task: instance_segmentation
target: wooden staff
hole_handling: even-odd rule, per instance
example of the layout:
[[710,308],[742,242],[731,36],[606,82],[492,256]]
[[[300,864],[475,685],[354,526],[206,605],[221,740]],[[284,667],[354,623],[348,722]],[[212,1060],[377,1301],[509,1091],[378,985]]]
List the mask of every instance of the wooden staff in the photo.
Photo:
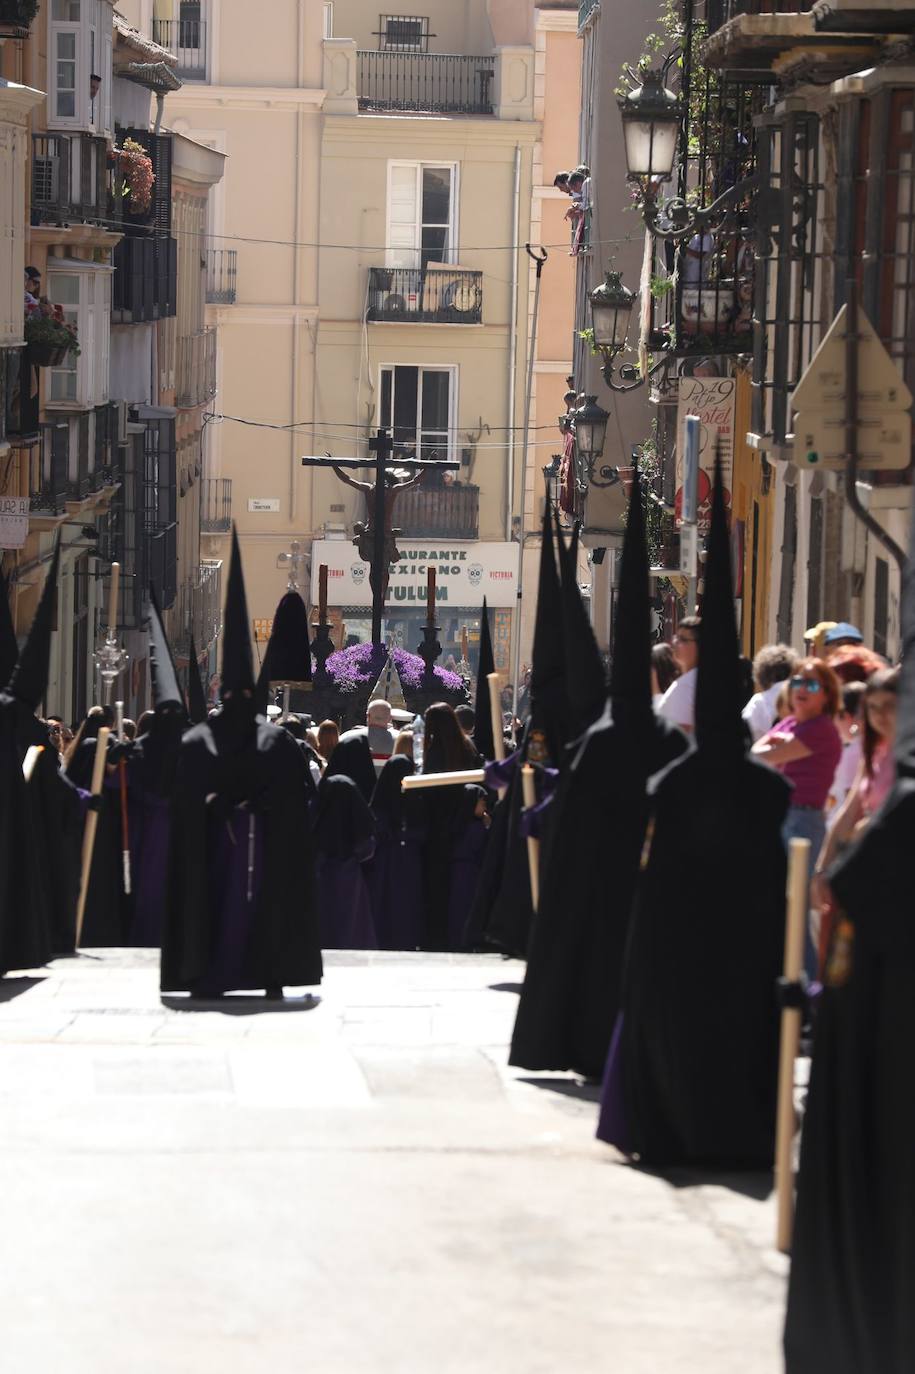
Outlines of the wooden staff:
[[[122,758],[118,762],[119,792],[122,845],[122,864],[124,894],[131,895],[131,871],[129,837],[128,791],[126,760]],[[116,714],[116,733],[119,744],[124,744],[123,722],[124,718],[124,703],[118,700],[115,704]]]
[[108,615],[109,631],[114,634],[117,627],[118,597],[119,593],[120,566],[119,562],[112,562],[111,569]]
[[322,563],[319,567],[319,624],[325,624],[327,620],[328,578],[328,565]]
[[[98,818],[98,811],[90,810],[87,816],[83,840],[81,876],[76,922],[76,947],[80,945]],[[108,740],[110,732],[109,728],[104,726],[99,729],[92,776],[91,793],[93,798],[101,798],[104,781]]]
[[[795,1133],[794,1076],[802,1023],[802,1010],[784,1006],[781,1015],[781,1034],[778,1091],[775,1171],[777,1194],[777,1249],[783,1253],[790,1251],[794,1214],[794,1180],[792,1154]],[[805,936],[808,912],[808,871],[810,840],[795,838],[790,841],[787,894],[786,928],[783,971],[786,982],[797,983],[802,972]]]
[[427,625],[431,627],[435,625],[436,605],[436,568],[431,564],[427,566],[427,614],[426,621]]
[[[533,911],[536,912],[539,904],[539,863],[540,841],[530,835],[527,840],[527,846]],[[522,795],[525,808],[530,808],[536,805],[537,800],[534,770],[530,764],[524,764],[521,769],[522,779]]]
[[464,784],[485,784],[485,769],[480,769],[467,770],[429,774],[418,774],[402,778],[402,790],[414,790]]

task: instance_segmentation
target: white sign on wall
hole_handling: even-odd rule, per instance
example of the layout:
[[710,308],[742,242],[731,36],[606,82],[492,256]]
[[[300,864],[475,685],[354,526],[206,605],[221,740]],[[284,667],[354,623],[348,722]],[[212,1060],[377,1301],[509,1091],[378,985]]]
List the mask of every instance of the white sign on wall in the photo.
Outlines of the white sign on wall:
[[280,509],[280,502],[278,498],[249,498],[248,503],[248,511],[252,513],[278,513]]
[[24,546],[28,534],[29,516],[29,497],[0,497],[0,549],[18,549]]
[[[402,560],[392,568],[386,604],[393,610],[423,607],[426,600],[427,568],[431,563],[437,571],[436,604],[449,607],[475,608],[481,606],[484,595],[490,607],[514,607],[517,592],[518,544],[510,542],[450,544],[446,541],[416,540],[398,536],[398,546]],[[311,566],[311,600],[317,605],[319,594],[319,570],[322,563],[328,567],[328,605],[333,606],[370,607],[372,602],[368,565],[362,562],[354,545],[348,540],[315,540],[312,547]]]

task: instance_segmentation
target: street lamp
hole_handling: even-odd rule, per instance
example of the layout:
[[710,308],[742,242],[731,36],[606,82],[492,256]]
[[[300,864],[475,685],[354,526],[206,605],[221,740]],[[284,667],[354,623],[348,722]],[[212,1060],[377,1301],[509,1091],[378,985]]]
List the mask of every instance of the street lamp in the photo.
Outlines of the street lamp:
[[600,463],[603,452],[609,415],[597,402],[596,395],[586,395],[583,405],[573,412],[575,443],[577,454],[585,470],[587,483],[596,487],[610,487],[620,480],[617,470],[610,465]]
[[562,455],[552,455],[550,463],[543,466],[542,470],[546,486],[547,495],[551,508],[558,508],[560,497]]
[[647,70],[640,72],[642,83],[618,101],[623,123],[625,153],[629,178],[636,180],[668,180],[672,174],[681,125],[682,103],[663,83],[665,68],[657,71]]
[[626,384],[621,385],[613,380],[614,360],[624,349],[635,296],[622,282],[620,274],[607,269],[603,283],[589,293],[594,346],[603,356],[602,373],[606,385],[614,392],[623,393],[637,389],[658,370],[667,366],[670,358],[662,357],[643,377],[633,364],[620,366],[620,376]]

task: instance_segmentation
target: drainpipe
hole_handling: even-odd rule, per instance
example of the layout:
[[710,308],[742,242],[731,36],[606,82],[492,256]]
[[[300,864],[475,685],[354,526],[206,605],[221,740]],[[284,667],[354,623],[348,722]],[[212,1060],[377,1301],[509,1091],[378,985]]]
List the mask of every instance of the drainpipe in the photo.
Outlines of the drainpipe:
[[[519,278],[519,251],[521,156],[521,146],[516,144],[514,156],[511,297],[511,309],[509,327],[507,474],[506,481],[506,517],[505,534],[506,542],[511,542],[515,469],[515,431],[514,426],[515,408],[518,310]],[[521,534],[523,539],[523,508]]]
[[165,93],[160,91],[156,93],[156,112],[153,133],[159,136],[164,113],[164,109]]

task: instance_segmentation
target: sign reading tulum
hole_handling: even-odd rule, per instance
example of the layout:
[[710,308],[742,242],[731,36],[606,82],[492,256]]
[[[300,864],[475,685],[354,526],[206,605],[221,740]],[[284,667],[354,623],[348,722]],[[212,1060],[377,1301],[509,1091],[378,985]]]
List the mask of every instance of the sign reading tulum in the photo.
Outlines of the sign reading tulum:
[[[461,544],[430,540],[410,540],[400,537],[397,544],[402,558],[391,567],[386,604],[393,606],[425,605],[428,569],[431,565],[436,571],[436,605],[481,607],[484,596],[491,607],[513,607],[516,601],[518,548],[516,543],[488,542]],[[337,606],[370,607],[373,597],[366,566],[349,541],[315,540],[312,554],[312,601],[317,602],[319,594],[319,567],[326,564],[328,583],[328,603]]]

